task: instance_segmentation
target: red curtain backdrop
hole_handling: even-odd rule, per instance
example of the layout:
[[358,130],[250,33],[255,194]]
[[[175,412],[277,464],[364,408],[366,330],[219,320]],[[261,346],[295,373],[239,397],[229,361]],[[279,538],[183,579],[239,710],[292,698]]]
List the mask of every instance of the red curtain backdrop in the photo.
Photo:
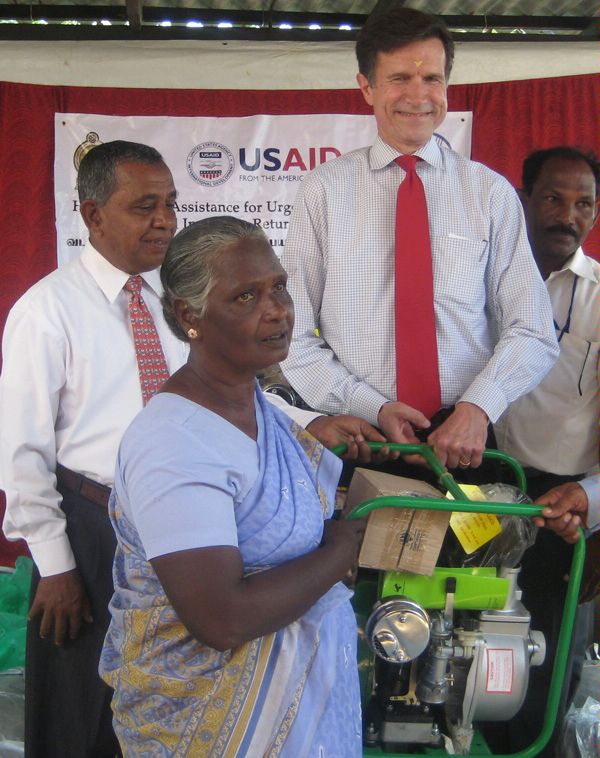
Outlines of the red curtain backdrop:
[[[251,91],[247,90],[188,90],[60,87],[0,82],[0,236],[2,247],[0,257],[0,332],[9,309],[21,294],[56,266],[53,190],[54,112],[92,113],[114,115],[239,116],[262,114],[370,113],[358,90]],[[597,150],[600,93],[598,75],[589,75],[495,83],[449,86],[449,105],[451,110],[473,111],[473,138],[472,157],[496,170],[518,187],[522,160],[531,150],[559,144],[569,144]],[[24,548],[19,544],[2,545],[0,540],[0,564],[9,565]],[[597,227],[586,241],[586,252],[599,258]]]

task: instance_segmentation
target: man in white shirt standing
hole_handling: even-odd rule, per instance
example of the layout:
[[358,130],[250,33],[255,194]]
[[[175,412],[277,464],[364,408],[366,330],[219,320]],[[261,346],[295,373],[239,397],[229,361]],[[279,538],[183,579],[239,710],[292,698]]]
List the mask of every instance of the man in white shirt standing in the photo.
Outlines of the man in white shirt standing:
[[[433,134],[447,113],[447,87],[455,46],[443,21],[412,9],[397,7],[371,14],[357,38],[358,84],[367,103],[373,107],[379,135],[373,146],[356,150],[320,166],[305,178],[297,195],[282,258],[296,310],[296,326],[289,355],[282,365],[284,375],[310,406],[331,413],[353,413],[380,427],[388,440],[416,443],[415,429],[429,429],[428,441],[446,466],[479,467],[488,434],[489,421],[496,421],[512,401],[535,386],[550,369],[558,352],[548,297],[530,254],[522,209],[514,189],[499,175],[441,145]],[[396,387],[395,304],[395,224],[398,187],[408,174],[395,161],[407,154],[419,158],[415,171],[423,184],[426,200],[433,274],[433,300],[438,358],[441,414],[427,415],[403,401],[402,387]],[[413,329],[409,319],[398,328]]]
[[[600,299],[600,263],[584,254],[581,247],[597,216],[600,180],[600,164],[596,156],[568,146],[559,146],[531,153],[523,163],[521,195],[533,254],[550,296],[560,351],[559,360],[536,388],[510,405],[495,427],[498,447],[515,456],[526,468],[529,495],[548,507],[544,519],[535,520],[551,528],[540,530],[535,544],[524,556],[520,580],[525,604],[532,614],[532,626],[546,634],[547,656],[543,666],[533,669],[525,707],[511,727],[511,742],[501,749],[521,750],[540,730],[565,597],[565,578],[569,570],[578,525],[595,532],[599,526],[598,426]],[[584,647],[589,636],[591,607],[584,605],[579,608],[573,631],[571,655],[557,721],[560,725],[580,678]],[[556,747],[553,741],[540,756],[554,756]],[[597,554],[590,549],[589,561],[597,568]]]
[[171,174],[157,150],[137,143],[113,142],[96,147],[82,160],[78,180],[81,211],[90,236],[81,256],[42,279],[22,296],[9,313],[3,337],[3,369],[0,385],[0,482],[6,493],[7,507],[3,526],[7,539],[25,538],[35,564],[27,647],[25,736],[26,754],[31,758],[114,756],[120,750],[111,728],[110,691],[97,675],[97,664],[109,618],[108,605],[112,592],[112,563],[115,541],[106,506],[114,472],[116,450],[125,427],[142,407],[142,395],[129,315],[130,293],[123,288],[131,275],[142,275],[142,296],[154,321],[168,370],[176,370],[185,359],[185,346],[173,337],[161,316],[159,268],[176,228],[175,189]]
[[[178,369],[186,360],[188,347],[171,333],[162,316],[159,268],[176,228],[175,204],[176,192],[171,173],[157,150],[137,143],[116,141],[96,146],[82,161],[77,179],[81,210],[90,238],[81,256],[38,282],[19,299],[10,312],[3,336],[3,370],[0,379],[0,486],[6,491],[7,507],[3,527],[7,539],[25,539],[35,563],[27,647],[26,680],[25,750],[28,758],[111,758],[120,751],[112,730],[111,692],[97,674],[98,659],[110,618],[108,606],[113,591],[112,572],[115,538],[108,516],[107,505],[119,442],[126,427],[143,406],[142,375],[135,348],[136,334],[129,311],[133,302],[129,279],[141,275],[141,297],[154,324],[168,373]],[[369,458],[364,440],[384,439],[365,420],[349,417],[331,418],[293,408],[272,394],[267,396],[326,445],[348,442],[350,457]]]
[[566,145],[533,152],[524,162],[521,192],[533,254],[550,296],[560,351],[559,359],[542,382],[533,390],[513,403],[494,427],[499,447],[513,455],[527,468],[530,495],[537,498],[552,488],[573,480],[582,480],[582,485],[561,487],[563,497],[576,498],[578,504],[574,511],[581,513],[578,492],[582,487],[589,501],[590,513],[582,523],[590,529],[598,524],[598,492],[597,477],[583,478],[598,465],[598,357],[600,342],[600,263],[583,253],[581,245],[592,228],[597,214],[600,165],[596,157]]

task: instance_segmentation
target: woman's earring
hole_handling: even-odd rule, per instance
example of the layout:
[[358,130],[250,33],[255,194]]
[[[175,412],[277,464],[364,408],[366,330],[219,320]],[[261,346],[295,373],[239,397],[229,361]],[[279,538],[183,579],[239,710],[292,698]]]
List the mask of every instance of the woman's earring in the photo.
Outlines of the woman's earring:
[[196,329],[192,328],[187,329],[187,334],[188,338],[192,339],[196,339],[198,337],[198,333]]

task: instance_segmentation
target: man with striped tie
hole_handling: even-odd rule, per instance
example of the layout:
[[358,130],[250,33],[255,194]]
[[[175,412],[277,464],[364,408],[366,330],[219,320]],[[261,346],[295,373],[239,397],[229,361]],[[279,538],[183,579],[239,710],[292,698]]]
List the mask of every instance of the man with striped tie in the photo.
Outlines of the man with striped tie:
[[[176,228],[175,202],[176,192],[171,173],[156,149],[136,143],[117,140],[96,146],[82,159],[78,176],[79,205],[90,236],[80,257],[43,278],[20,298],[9,314],[3,337],[3,371],[0,380],[0,485],[6,492],[7,507],[3,527],[7,539],[26,539],[35,564],[26,659],[25,747],[28,758],[109,758],[120,753],[112,728],[111,691],[100,679],[96,669],[109,620],[108,605],[113,592],[112,569],[115,541],[107,509],[118,445],[125,429],[170,373],[186,362],[188,346],[174,337],[162,317],[159,269]],[[384,439],[364,420],[352,417],[328,417],[292,408],[274,395],[267,395],[327,446],[348,442],[350,457],[371,455],[362,441]]]

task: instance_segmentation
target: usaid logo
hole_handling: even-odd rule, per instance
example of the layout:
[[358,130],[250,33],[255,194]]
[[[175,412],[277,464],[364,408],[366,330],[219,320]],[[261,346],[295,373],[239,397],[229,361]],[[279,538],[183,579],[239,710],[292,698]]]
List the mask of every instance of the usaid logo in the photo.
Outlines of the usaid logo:
[[231,177],[234,167],[234,157],[230,150],[223,144],[216,142],[205,142],[193,148],[188,155],[186,162],[187,171],[193,180],[201,185],[211,187],[223,184]]

